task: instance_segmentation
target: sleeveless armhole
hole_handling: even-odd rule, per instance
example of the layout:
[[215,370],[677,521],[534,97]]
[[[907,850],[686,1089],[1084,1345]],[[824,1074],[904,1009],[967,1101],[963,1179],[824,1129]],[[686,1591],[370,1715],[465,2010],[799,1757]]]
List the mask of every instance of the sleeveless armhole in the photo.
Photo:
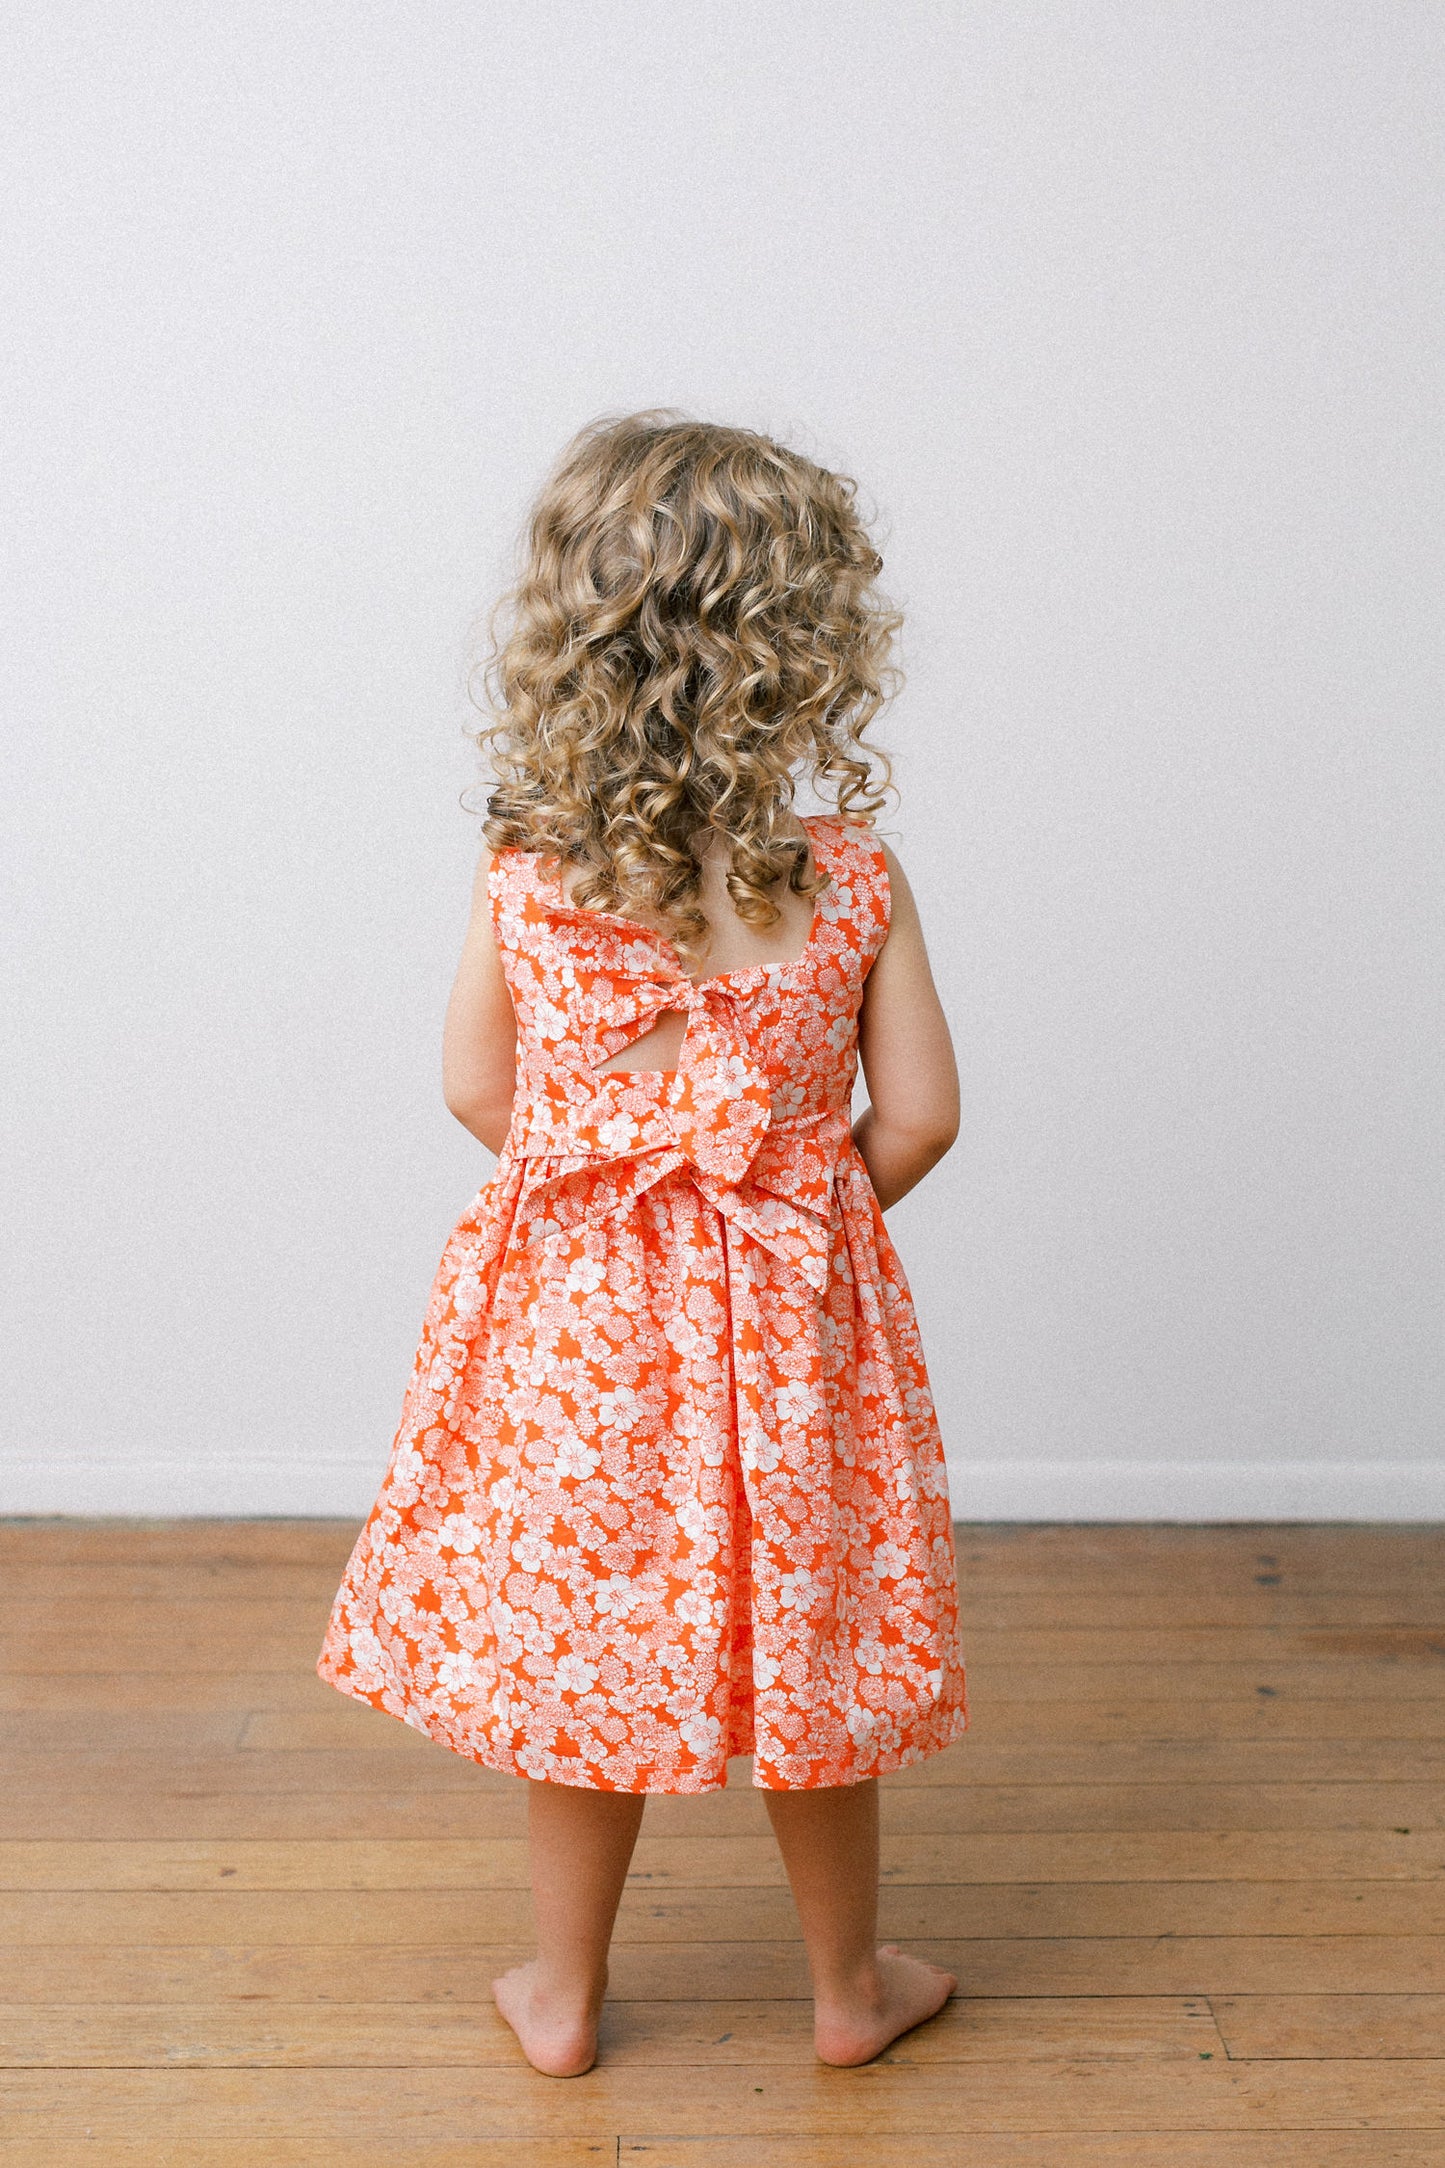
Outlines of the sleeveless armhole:
[[515,973],[517,936],[515,878],[512,865],[512,852],[505,848],[492,854],[487,877],[488,900],[491,929],[503,976],[516,1009]]
[[487,889],[490,918],[493,934],[500,950],[501,945],[500,934],[502,871],[502,863],[505,853],[501,851],[493,851],[490,857],[487,875]]
[[864,892],[859,918],[865,977],[885,943],[891,926],[892,900],[891,884],[882,845],[873,829],[840,822],[840,827],[854,839],[860,862],[859,871],[864,875],[860,885]]

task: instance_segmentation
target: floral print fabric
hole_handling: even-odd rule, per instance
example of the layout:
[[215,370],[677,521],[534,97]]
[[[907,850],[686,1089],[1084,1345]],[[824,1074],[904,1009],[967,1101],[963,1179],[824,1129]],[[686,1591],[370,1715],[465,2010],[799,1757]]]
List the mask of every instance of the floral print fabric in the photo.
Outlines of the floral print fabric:
[[[753,1782],[767,1788],[833,1787],[881,1773],[944,1747],[967,1723],[944,1458],[911,1296],[849,1126],[863,981],[889,929],[887,864],[869,829],[821,815],[807,821],[817,862],[830,874],[800,958],[692,981],[667,938],[619,915],[577,908],[532,854],[500,851],[489,873],[493,923],[517,1019],[517,1087],[511,1126],[495,1170],[449,1238],[433,1286],[389,1465],[336,1597],[317,1667],[322,1678],[481,1763],[528,1777],[599,1789],[693,1793],[723,1786],[728,1756],[754,1753]],[[687,1012],[677,1071],[596,1072],[669,1009]]]

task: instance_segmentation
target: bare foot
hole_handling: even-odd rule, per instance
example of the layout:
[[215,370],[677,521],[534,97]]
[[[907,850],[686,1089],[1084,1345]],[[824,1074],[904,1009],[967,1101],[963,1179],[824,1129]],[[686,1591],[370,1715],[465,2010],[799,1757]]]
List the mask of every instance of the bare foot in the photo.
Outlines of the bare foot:
[[878,1950],[876,1974],[852,1996],[825,2001],[818,1997],[815,2012],[815,2046],[819,2058],[830,2065],[853,2066],[869,2062],[901,2035],[937,2014],[958,1984],[955,1976],[929,1962],[903,1954],[895,1945],[884,1945]]
[[591,2002],[546,1992],[541,1985],[535,1960],[500,1975],[490,1984],[497,2009],[516,2035],[528,2062],[541,2073],[559,2077],[582,2075],[596,2062],[598,2007]]

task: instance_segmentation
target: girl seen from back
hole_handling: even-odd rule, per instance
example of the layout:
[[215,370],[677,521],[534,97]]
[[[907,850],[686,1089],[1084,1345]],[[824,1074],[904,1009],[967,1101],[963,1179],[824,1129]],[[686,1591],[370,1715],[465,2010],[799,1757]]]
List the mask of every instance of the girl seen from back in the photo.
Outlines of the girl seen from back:
[[[584,430],[543,489],[492,669],[494,720],[481,734],[495,777],[468,934],[445,1022],[444,1089],[450,1110],[498,1159],[441,1257],[385,1478],[336,1596],[317,1668],[324,1679],[479,1763],[527,1779],[537,1957],[493,1982],[497,2005],[537,2070],[576,2075],[594,2063],[610,1939],[647,1795],[720,1789],[731,1757],[750,1754],[796,1902],[813,1977],[816,2053],[830,2064],[860,2064],[943,2006],[953,1976],[877,1940],[878,1776],[946,1747],[968,1724],[944,1458],[912,1300],[882,1215],[940,1160],[958,1133],[957,1073],[913,898],[872,820],[885,801],[863,733],[883,703],[895,619],[874,591],[881,563],[856,512],[851,482],[754,433],[647,413]],[[837,810],[798,816],[800,783]],[[860,1059],[870,1104],[850,1120]]]

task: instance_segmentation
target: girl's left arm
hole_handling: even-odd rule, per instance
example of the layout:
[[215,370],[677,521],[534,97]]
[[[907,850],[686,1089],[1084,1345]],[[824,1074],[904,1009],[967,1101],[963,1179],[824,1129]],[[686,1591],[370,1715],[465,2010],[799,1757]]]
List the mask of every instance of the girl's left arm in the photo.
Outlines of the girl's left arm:
[[484,846],[473,886],[471,913],[459,966],[447,1006],[443,1039],[443,1093],[448,1110],[491,1152],[499,1154],[508,1132],[515,1089],[516,1021],[493,931],[488,885],[491,854]]

